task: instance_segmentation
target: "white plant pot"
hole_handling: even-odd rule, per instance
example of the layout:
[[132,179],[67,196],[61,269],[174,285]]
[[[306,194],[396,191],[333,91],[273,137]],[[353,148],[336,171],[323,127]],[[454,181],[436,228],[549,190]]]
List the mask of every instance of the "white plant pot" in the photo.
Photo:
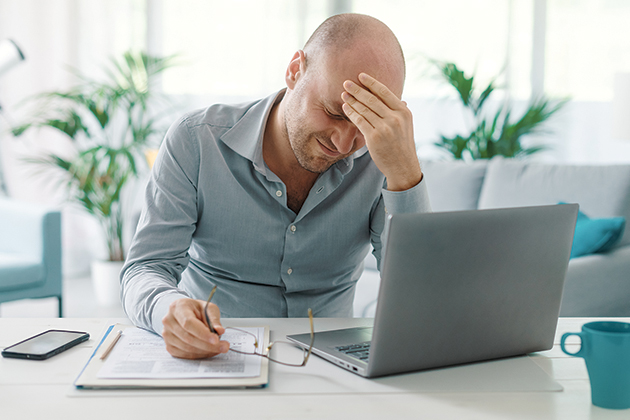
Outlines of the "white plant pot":
[[97,301],[100,306],[109,306],[120,305],[120,287],[119,276],[124,263],[121,261],[106,261],[94,260],[91,265],[91,273],[94,290]]

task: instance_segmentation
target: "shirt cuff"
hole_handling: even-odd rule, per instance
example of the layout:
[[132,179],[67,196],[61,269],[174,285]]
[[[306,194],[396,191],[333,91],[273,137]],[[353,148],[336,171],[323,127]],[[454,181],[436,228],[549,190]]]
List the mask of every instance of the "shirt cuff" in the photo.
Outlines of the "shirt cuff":
[[151,315],[151,321],[152,327],[155,332],[161,336],[164,328],[162,321],[164,317],[168,314],[170,304],[175,301],[184,298],[190,298],[186,295],[181,293],[169,293],[161,296],[156,302]]
[[418,213],[432,212],[428,192],[426,185],[425,177],[416,186],[404,191],[390,191],[386,189],[381,190],[385,206],[385,210],[387,214]]

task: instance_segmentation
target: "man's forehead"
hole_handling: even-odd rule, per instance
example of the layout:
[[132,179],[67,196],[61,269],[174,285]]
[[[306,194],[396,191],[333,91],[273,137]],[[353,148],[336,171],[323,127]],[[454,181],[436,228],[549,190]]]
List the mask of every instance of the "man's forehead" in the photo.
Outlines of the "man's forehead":
[[350,80],[362,87],[364,86],[358,81],[358,72],[357,75],[353,77],[328,77],[331,75],[325,75],[323,82],[318,88],[320,100],[325,107],[337,114],[345,116],[342,108],[343,102],[341,95],[345,91],[343,84],[346,80]]
[[350,80],[362,86],[358,79],[358,75],[362,72],[369,74],[385,85],[395,94],[400,98],[404,82],[404,69],[384,55],[380,54],[378,50],[361,48],[354,49],[350,48],[338,50],[336,54],[326,54],[323,58],[322,65],[319,69],[328,84],[332,90],[338,90],[339,96],[343,90],[343,81]]
[[320,100],[325,106],[332,110],[340,109],[342,104],[341,94],[344,90],[343,85],[344,79],[335,77],[329,73],[320,73],[319,81],[317,84],[317,89]]

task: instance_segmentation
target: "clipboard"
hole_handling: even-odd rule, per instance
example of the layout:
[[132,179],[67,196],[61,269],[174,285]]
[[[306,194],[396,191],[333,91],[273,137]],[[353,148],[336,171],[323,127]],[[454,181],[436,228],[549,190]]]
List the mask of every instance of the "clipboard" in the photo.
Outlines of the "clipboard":
[[[260,356],[261,370],[260,376],[232,378],[228,377],[216,378],[202,378],[180,379],[176,378],[162,379],[115,379],[99,378],[98,374],[106,360],[101,360],[101,356],[117,337],[112,331],[124,330],[128,328],[137,328],[131,325],[115,324],[109,327],[88,361],[74,382],[74,386],[78,389],[157,389],[198,388],[259,388],[266,387],[268,383],[268,359]],[[269,343],[269,326],[264,326],[263,347],[267,347]]]

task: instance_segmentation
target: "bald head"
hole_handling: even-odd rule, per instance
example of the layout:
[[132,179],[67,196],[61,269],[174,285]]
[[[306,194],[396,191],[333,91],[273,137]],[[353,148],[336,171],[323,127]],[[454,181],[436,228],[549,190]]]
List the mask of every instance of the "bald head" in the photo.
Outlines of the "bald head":
[[395,35],[384,23],[377,19],[366,15],[358,14],[340,14],[331,17],[324,21],[314,32],[304,46],[307,66],[315,66],[322,62],[332,55],[343,55],[349,52],[357,52],[374,56],[383,66],[385,71],[392,73],[400,73],[404,81],[405,74],[405,62],[402,49]]

